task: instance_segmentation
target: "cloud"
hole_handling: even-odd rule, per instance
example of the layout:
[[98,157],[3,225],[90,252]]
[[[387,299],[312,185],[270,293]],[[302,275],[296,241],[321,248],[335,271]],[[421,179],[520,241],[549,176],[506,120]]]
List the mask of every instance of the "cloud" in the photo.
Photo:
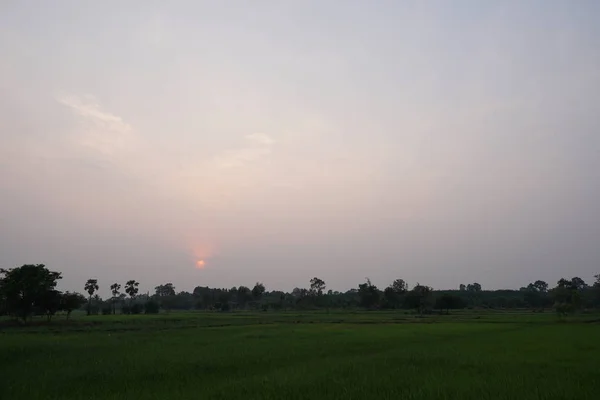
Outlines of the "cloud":
[[263,133],[254,133],[245,136],[245,139],[251,143],[247,146],[234,149],[230,149],[223,152],[215,157],[215,162],[218,168],[223,168],[221,169],[242,167],[259,160],[271,154],[274,141],[271,137]]
[[80,96],[74,95],[63,95],[56,98],[59,103],[69,108],[80,117],[81,128],[77,130],[75,140],[77,144],[90,148],[106,155],[115,155],[120,151],[127,149],[131,149],[134,145],[135,140],[133,127],[119,116],[103,110],[95,97],[91,95]]
[[267,145],[271,145],[275,142],[272,138],[267,135],[263,133],[254,133],[246,136],[246,139],[255,141],[262,144]]
[[131,125],[123,121],[121,117],[111,114],[102,110],[95,97],[91,95],[86,95],[82,97],[71,95],[64,96],[56,98],[62,104],[69,107],[82,117],[90,119],[98,123],[103,124],[110,129],[118,132],[127,133],[132,131]]

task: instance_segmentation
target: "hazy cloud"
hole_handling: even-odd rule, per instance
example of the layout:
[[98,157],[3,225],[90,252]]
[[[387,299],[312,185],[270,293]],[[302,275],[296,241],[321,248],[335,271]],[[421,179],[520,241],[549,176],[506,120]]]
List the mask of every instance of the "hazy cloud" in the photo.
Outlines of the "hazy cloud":
[[131,150],[136,144],[132,126],[124,121],[121,117],[110,113],[102,109],[95,97],[91,95],[80,96],[72,95],[64,95],[57,98],[60,103],[70,108],[74,113],[80,117],[80,124],[76,127],[75,139],[78,144],[90,148],[108,156],[113,156],[124,150]]
[[249,143],[237,148],[225,150],[220,154],[215,157],[215,162],[219,168],[229,168],[242,167],[248,164],[259,160],[271,154],[274,141],[267,135],[263,133],[253,133],[245,136],[246,141]]
[[267,135],[263,133],[252,133],[254,134],[247,135],[246,138],[250,140],[252,140],[264,145],[270,145],[274,143],[273,139]]

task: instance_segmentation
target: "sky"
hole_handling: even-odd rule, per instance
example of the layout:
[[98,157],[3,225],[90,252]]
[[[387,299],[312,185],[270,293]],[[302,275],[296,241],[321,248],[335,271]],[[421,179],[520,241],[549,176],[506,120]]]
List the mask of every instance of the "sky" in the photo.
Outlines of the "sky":
[[82,291],[87,278],[98,278],[102,294],[108,295],[110,283],[138,279],[142,293],[168,281],[188,292],[196,286],[229,287],[263,282],[269,290],[307,287],[311,277],[320,276],[332,290],[348,290],[369,278],[382,289],[398,278],[440,289],[457,288],[460,283],[478,282],[485,288],[518,288],[540,278],[553,284],[561,277],[579,276],[590,282],[600,267],[600,2],[589,0],[425,1],[287,0],[167,1],[37,1],[1,0],[0,7],[0,264],[4,268],[39,262],[63,273],[61,289]]

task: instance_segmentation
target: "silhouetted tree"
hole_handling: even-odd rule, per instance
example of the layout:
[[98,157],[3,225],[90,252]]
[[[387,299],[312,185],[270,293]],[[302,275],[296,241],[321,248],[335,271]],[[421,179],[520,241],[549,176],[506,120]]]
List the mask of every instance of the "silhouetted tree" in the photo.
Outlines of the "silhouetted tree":
[[88,293],[89,297],[87,312],[87,316],[91,314],[91,307],[92,297],[95,291],[99,290],[99,286],[97,280],[98,279],[88,279],[88,280],[85,284],[84,288],[87,293]]
[[[133,300],[136,296],[139,290],[138,288],[139,284],[140,283],[134,280],[129,280],[128,282],[127,280],[125,287],[125,291],[130,297],[130,302],[133,303]],[[129,307],[131,308],[134,306],[132,305]]]
[[46,315],[48,322],[50,322],[53,316],[61,309],[62,301],[62,296],[61,292],[54,290],[48,290],[42,295],[37,303],[37,307]]
[[548,291],[548,284],[544,281],[540,280],[536,280],[533,284],[533,285],[539,293],[547,293]]
[[445,310],[448,315],[450,309],[461,309],[466,307],[466,304],[460,296],[451,294],[450,293],[446,293],[441,296],[437,298],[435,304],[435,308],[441,310]]
[[110,287],[112,295],[112,300],[111,298],[112,304],[112,310],[113,314],[116,314],[116,303],[119,297],[120,293],[121,285],[117,283],[113,283]]
[[600,307],[600,274],[594,276],[596,280],[594,284],[593,285],[593,289],[595,294],[594,297],[594,302],[596,307]]
[[309,292],[313,305],[317,307],[321,307],[325,305],[327,298],[323,295],[326,288],[326,283],[318,277],[315,277],[310,280],[310,287]]
[[482,289],[481,285],[478,283],[474,283],[472,284],[468,284],[467,287],[467,291],[474,292],[480,292]]
[[391,286],[395,293],[401,295],[407,292],[408,288],[408,284],[402,279],[395,279]]
[[261,298],[265,291],[265,287],[262,283],[258,282],[257,282],[253,288],[252,291],[252,296],[254,299],[254,301],[260,301]]
[[524,300],[530,307],[535,308],[540,308],[543,312],[543,310],[549,301],[548,296],[548,285],[545,281],[538,280],[533,283],[531,283],[525,288],[521,288],[521,290],[524,294]]
[[572,280],[568,280],[561,278],[557,283],[557,287],[553,289],[553,295],[555,302],[554,306],[557,313],[561,316],[574,313],[576,311],[581,307],[581,301],[580,288],[584,287],[581,282],[580,278],[573,278]]
[[155,294],[160,297],[173,296],[175,295],[175,288],[172,283],[166,283],[166,284],[155,287]]
[[54,272],[49,270],[42,264],[35,265],[24,265],[20,267],[9,269],[0,269],[0,298],[4,299],[6,311],[10,315],[16,316],[24,321],[31,315],[36,307],[43,303],[48,292],[54,290],[61,275],[59,272]]
[[159,304],[167,311],[171,309],[176,302],[175,295],[176,295],[175,288],[172,283],[166,283],[166,284],[155,287],[155,295],[158,299]]
[[587,286],[587,285],[584,280],[578,277],[575,277],[571,279],[571,286],[578,290],[582,290],[586,288]]
[[410,291],[408,293],[406,297],[406,302],[408,307],[416,309],[419,314],[422,314],[424,310],[431,306],[433,288],[426,286],[418,284]]
[[247,287],[243,286],[239,286],[237,290],[237,302],[241,308],[245,308],[248,302],[251,300],[252,296],[251,290]]
[[72,311],[79,308],[87,302],[86,297],[79,293],[75,293],[65,292],[62,296],[62,304],[61,308],[67,313],[67,320],[69,319]]
[[312,295],[317,296],[321,296],[326,288],[326,285],[324,281],[319,278],[315,277],[310,280],[310,291]]
[[466,291],[468,294],[469,301],[471,305],[475,306],[480,304],[482,288],[480,284],[475,282],[476,283],[468,284],[466,287]]
[[404,280],[400,279],[396,279],[393,283],[384,290],[383,295],[383,306],[386,308],[400,308],[403,302],[403,298],[407,291],[408,284]]
[[370,309],[374,309],[379,306],[380,298],[380,293],[376,286],[372,284],[369,278],[367,278],[365,283],[359,285],[358,293],[360,300],[360,305],[365,308]]

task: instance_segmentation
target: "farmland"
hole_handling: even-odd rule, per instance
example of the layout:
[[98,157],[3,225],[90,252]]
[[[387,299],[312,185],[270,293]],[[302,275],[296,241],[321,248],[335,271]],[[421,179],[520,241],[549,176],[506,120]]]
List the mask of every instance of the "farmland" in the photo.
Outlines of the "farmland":
[[562,322],[552,313],[486,312],[463,311],[452,314],[420,317],[400,312],[336,312],[282,312],[254,313],[182,312],[153,315],[86,316],[76,313],[70,322],[59,316],[49,325],[34,321],[20,327],[5,325],[0,330],[0,368],[3,378],[0,387],[0,398],[13,399],[254,399],[351,399],[357,398],[461,399],[595,399],[600,391],[600,329],[599,316],[592,314],[575,316]]

